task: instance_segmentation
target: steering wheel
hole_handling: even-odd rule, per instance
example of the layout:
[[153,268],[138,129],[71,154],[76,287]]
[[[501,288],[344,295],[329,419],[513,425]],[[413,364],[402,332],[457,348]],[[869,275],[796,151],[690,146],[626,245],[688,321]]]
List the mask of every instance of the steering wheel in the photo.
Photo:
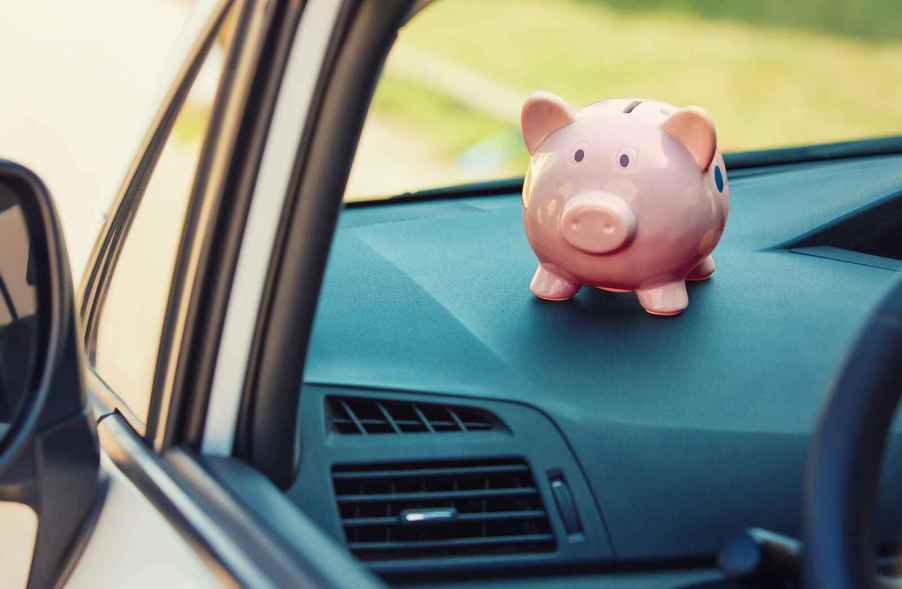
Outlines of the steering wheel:
[[902,282],[899,282],[881,303],[863,330],[833,387],[813,441],[807,465],[803,530],[803,576],[805,587],[824,589],[852,589],[875,587],[902,587],[901,583],[877,575],[875,518],[882,460],[894,414],[902,392]]

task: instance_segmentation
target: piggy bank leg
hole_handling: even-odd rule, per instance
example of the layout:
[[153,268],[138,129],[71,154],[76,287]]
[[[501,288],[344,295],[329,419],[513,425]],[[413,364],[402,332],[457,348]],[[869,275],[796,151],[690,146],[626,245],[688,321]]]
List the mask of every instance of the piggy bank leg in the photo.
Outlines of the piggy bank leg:
[[676,315],[682,312],[688,305],[688,297],[684,281],[666,284],[655,288],[637,290],[636,292],[640,303],[649,314],[665,316]]
[[692,269],[686,280],[695,281],[707,280],[714,272],[716,267],[712,256],[708,255]]
[[540,264],[530,284],[530,289],[537,298],[552,301],[561,301],[568,300],[574,296],[581,286],[571,282],[555,273],[545,266]]

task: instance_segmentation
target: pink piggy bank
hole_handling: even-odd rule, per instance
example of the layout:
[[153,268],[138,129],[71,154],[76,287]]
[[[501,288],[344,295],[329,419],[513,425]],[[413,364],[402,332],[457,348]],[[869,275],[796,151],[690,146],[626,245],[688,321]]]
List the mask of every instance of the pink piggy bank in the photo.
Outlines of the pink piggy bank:
[[540,299],[559,301],[571,299],[583,284],[614,292],[635,291],[644,310],[655,315],[677,315],[688,306],[685,280],[704,280],[716,269],[711,254],[723,233],[728,213],[729,189],[722,155],[718,152],[714,124],[705,112],[696,107],[678,108],[664,102],[611,98],[574,112],[562,99],[544,92],[528,97],[521,111],[522,132],[531,160],[523,189],[524,221],[527,237],[540,263],[529,288]]

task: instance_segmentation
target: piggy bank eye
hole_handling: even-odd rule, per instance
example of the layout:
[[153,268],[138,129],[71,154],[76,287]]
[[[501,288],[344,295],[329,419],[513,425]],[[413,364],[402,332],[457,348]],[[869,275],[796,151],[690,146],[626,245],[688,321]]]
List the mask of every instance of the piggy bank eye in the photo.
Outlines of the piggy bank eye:
[[585,140],[580,140],[569,146],[569,156],[566,160],[570,166],[579,166],[582,162],[586,161],[588,162],[587,158],[590,152],[590,144]]
[[636,154],[635,150],[631,148],[625,148],[620,151],[617,155],[615,159],[616,163],[620,168],[625,169],[629,169],[633,165],[635,160]]
[[714,178],[716,187],[718,192],[722,193],[724,188],[724,179],[723,174],[719,165],[716,165],[714,171]]

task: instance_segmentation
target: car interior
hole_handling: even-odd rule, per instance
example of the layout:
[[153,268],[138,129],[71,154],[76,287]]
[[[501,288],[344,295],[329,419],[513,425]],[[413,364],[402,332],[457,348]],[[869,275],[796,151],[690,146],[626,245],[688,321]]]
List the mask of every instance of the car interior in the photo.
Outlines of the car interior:
[[[712,280],[689,285],[690,308],[679,317],[663,319],[646,314],[633,295],[584,288],[568,303],[550,303],[530,297],[527,286],[536,264],[522,227],[522,178],[485,181],[346,203],[333,239],[306,360],[298,421],[299,471],[286,495],[324,532],[377,575],[396,586],[533,587],[598,586],[602,573],[609,586],[718,586],[717,559],[729,540],[754,527],[791,539],[800,538],[805,463],[818,417],[840,366],[870,314],[897,279],[902,263],[902,164],[898,139],[877,140],[725,154],[732,196],[731,217],[717,251],[718,269]],[[902,528],[902,478],[896,468],[884,468],[879,505],[879,554],[895,555]],[[886,463],[899,464],[902,438],[894,434],[887,447]]]
[[[563,59],[498,69],[521,74],[545,68],[549,87],[581,105],[648,92],[616,116],[635,117],[664,100],[706,106],[720,127],[701,173],[730,195],[729,220],[715,251],[715,275],[687,286],[691,305],[675,317],[647,313],[634,294],[584,286],[570,301],[541,300],[529,292],[537,261],[524,228],[524,175],[530,160],[520,134],[523,89],[448,64],[444,50],[472,63],[505,60],[459,39],[493,27],[492,18],[475,18],[470,4],[435,14],[429,2],[351,3],[358,12],[317,3],[338,16],[306,109],[294,122],[304,132],[294,160],[278,163],[289,172],[270,242],[244,230],[258,203],[256,157],[266,164],[267,126],[278,119],[294,30],[286,27],[260,51],[265,68],[249,94],[248,126],[223,125],[228,109],[208,107],[209,130],[191,135],[204,167],[186,197],[185,227],[206,230],[170,236],[174,286],[156,285],[165,317],[161,339],[146,343],[156,363],[147,367],[141,416],[109,411],[99,434],[119,457],[144,448],[127,424],[152,441],[155,474],[175,473],[200,502],[201,550],[226,569],[232,553],[212,545],[240,537],[252,567],[283,566],[288,545],[318,586],[369,587],[374,577],[396,587],[773,587],[798,585],[810,522],[834,497],[813,492],[812,448],[846,427],[842,406],[823,418],[833,390],[883,390],[880,347],[895,353],[902,335],[887,335],[873,324],[899,325],[902,309],[877,310],[898,282],[902,257],[902,138],[826,129],[807,135],[777,120],[770,136],[754,135],[767,115],[802,116],[776,94],[757,111],[728,112],[719,100],[749,94],[714,83],[698,87],[664,75],[616,83],[589,76],[585,88],[566,87]],[[875,519],[866,493],[849,501],[877,532],[873,542],[882,575],[894,573],[902,530],[902,438],[896,425],[884,449],[879,426],[870,453],[843,473],[870,482],[884,460]],[[248,361],[228,373],[245,380],[213,390],[230,317],[233,286],[251,249],[270,263],[255,275],[257,314],[243,324],[240,352]],[[86,347],[100,379],[106,378],[92,340],[119,238],[111,233],[96,284],[85,282]],[[672,54],[613,57],[611,71],[671,66]],[[212,139],[247,151],[232,158],[224,147],[207,170],[203,144]],[[524,52],[537,35],[526,28],[501,52]],[[114,331],[123,335],[135,302],[124,296]],[[100,355],[137,355],[113,338]],[[730,69],[687,53],[680,65]],[[311,29],[293,2],[276,8]],[[554,19],[527,7],[537,31]],[[157,275],[134,263],[132,273],[152,283]],[[150,480],[148,495],[165,496],[164,484]],[[709,171],[715,148],[727,172]],[[890,420],[896,397],[872,420]],[[234,68],[220,55],[213,63],[230,76]],[[229,100],[226,81],[209,100]],[[208,445],[213,424],[227,433]],[[213,407],[222,389],[235,406],[224,404]],[[185,108],[186,127],[196,126],[195,113]],[[196,71],[179,81],[184,95]],[[791,71],[804,75],[806,63],[792,63]],[[125,363],[123,382],[137,379]],[[139,187],[122,198],[145,198]],[[834,529],[824,538],[847,540]],[[197,268],[184,261],[197,251]],[[857,348],[861,362],[847,364]]]

